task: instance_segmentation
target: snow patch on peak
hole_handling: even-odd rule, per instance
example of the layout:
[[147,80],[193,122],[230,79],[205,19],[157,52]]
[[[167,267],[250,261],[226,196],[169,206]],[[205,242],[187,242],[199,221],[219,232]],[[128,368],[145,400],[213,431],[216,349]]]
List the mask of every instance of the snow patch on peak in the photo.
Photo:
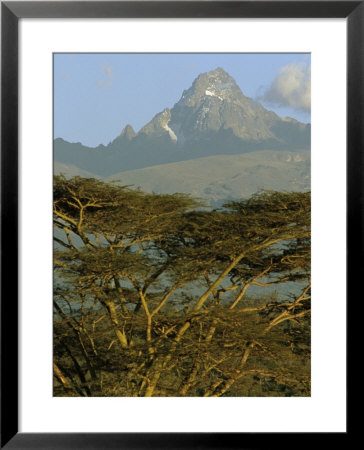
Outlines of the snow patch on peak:
[[215,93],[209,90],[206,90],[205,93],[206,96],[216,97],[220,99],[221,100],[222,100],[224,99]]
[[168,131],[169,134],[171,139],[175,141],[178,141],[178,139],[176,135],[173,130],[169,127],[169,126],[167,122],[163,127],[166,131]]
[[174,133],[177,137],[178,148],[183,148],[186,141],[187,140],[181,128],[181,124],[179,123],[174,123],[173,125],[174,131]]

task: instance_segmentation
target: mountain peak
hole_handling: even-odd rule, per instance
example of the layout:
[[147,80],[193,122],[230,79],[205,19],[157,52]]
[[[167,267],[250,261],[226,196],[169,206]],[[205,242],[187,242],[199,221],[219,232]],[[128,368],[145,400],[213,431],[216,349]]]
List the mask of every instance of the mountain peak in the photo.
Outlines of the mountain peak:
[[153,119],[141,129],[141,132],[146,133],[148,133],[156,129],[163,128],[167,125],[169,121],[171,116],[171,112],[169,108],[165,108],[163,111],[155,115]]
[[225,70],[219,67],[211,71],[200,74],[193,82],[191,87],[183,92],[182,96],[179,103],[188,106],[193,106],[205,100],[219,102],[226,100],[234,101],[236,99],[244,97],[242,92],[233,77],[230,76]]
[[136,135],[136,134],[132,126],[128,124],[129,125],[126,125],[119,136],[119,138],[125,138],[128,140],[129,140],[133,139]]
[[171,119],[171,111],[169,108],[165,108],[162,112],[158,113],[151,121],[140,130],[140,134],[159,136],[167,135],[173,141],[177,141],[177,137],[174,132],[169,126],[169,123]]
[[217,83],[221,82],[228,81],[232,82],[236,84],[234,79],[233,79],[223,68],[219,67],[215,69],[201,74],[197,77],[196,81],[200,79],[201,80],[206,80],[206,79],[211,82],[217,82]]
[[[234,79],[223,68],[219,67],[211,71],[200,74],[193,82],[191,87],[183,92],[181,99],[174,106],[171,111],[171,119],[169,125],[176,135],[178,146],[183,146],[189,141],[196,141],[200,139],[201,134],[222,132],[226,130],[237,138],[248,140],[262,140],[274,137],[264,120],[259,121],[259,113],[256,104],[244,95]],[[266,112],[269,116],[274,113]]]
[[80,158],[85,162],[82,169],[102,175],[113,171],[118,163],[125,170],[140,168],[168,162],[179,161],[221,154],[239,154],[265,149],[293,150],[310,148],[310,125],[306,125],[289,118],[282,119],[272,112],[267,110],[259,103],[244,95],[234,79],[221,66],[216,69],[200,74],[183,94],[181,98],[171,109],[166,108],[157,114],[137,134],[129,124],[123,130],[119,137],[110,143],[110,152],[106,153],[105,148],[101,146],[93,152],[79,144],[70,144],[61,140],[55,140],[55,153],[59,162],[74,165],[79,164]]
[[228,89],[237,88],[240,90],[237,85],[235,80],[222,68],[218,67],[217,69],[207,72],[200,74],[197,78],[194,83],[196,87],[202,85],[208,88],[212,88],[216,90],[220,90],[223,91]]

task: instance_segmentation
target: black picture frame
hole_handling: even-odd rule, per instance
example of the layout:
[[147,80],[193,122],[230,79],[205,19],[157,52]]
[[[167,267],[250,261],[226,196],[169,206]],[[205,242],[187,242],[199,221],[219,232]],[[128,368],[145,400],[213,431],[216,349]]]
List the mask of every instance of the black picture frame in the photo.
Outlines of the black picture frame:
[[[298,437],[296,433],[90,433],[18,433],[18,325],[12,320],[18,316],[18,247],[18,184],[18,23],[21,18],[232,18],[347,18],[347,250],[347,300],[354,299],[363,271],[363,207],[364,191],[363,187],[364,101],[364,1],[155,1],[139,1],[109,2],[105,1],[39,2],[6,1],[1,4],[1,234],[1,448],[12,449],[140,449],[145,448],[160,449],[211,448],[215,449],[242,448],[266,448],[279,440],[280,447],[286,447],[299,439],[300,446],[313,436],[305,432]],[[337,443],[347,438],[350,429],[348,420],[347,433],[336,433],[335,439]],[[315,444],[319,437],[316,432]]]

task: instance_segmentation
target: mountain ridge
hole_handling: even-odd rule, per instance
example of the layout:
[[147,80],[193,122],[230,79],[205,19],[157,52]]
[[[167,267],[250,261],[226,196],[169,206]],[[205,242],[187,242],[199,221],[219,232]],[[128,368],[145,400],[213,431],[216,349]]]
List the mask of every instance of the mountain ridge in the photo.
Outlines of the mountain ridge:
[[54,139],[54,154],[56,162],[73,166],[102,177],[129,170],[135,170],[162,164],[173,163],[222,154],[227,155],[241,154],[265,150],[279,150],[300,151],[310,148],[310,124],[304,124],[290,118],[281,118],[273,112],[266,109],[258,102],[245,96],[233,78],[220,67],[212,71],[201,74],[195,79],[189,89],[183,91],[181,97],[172,108],[166,108],[157,114],[136,133],[131,125],[125,126],[119,135],[106,146],[88,147],[78,143],[70,143],[60,138]]

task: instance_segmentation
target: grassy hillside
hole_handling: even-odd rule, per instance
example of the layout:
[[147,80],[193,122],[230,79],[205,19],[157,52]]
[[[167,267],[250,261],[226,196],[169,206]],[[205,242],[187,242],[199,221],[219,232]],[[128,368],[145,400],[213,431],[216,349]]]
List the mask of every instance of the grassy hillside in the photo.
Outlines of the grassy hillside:
[[141,169],[121,172],[107,178],[107,180],[114,180],[121,184],[129,184],[138,187],[147,192],[166,193],[173,193],[180,192],[189,193],[193,196],[208,199],[213,202],[226,199],[246,197],[261,189],[265,189],[285,191],[304,191],[310,189],[310,152],[306,151],[298,152],[274,151],[260,151],[246,154],[232,155],[219,155],[174,163],[159,165]]

